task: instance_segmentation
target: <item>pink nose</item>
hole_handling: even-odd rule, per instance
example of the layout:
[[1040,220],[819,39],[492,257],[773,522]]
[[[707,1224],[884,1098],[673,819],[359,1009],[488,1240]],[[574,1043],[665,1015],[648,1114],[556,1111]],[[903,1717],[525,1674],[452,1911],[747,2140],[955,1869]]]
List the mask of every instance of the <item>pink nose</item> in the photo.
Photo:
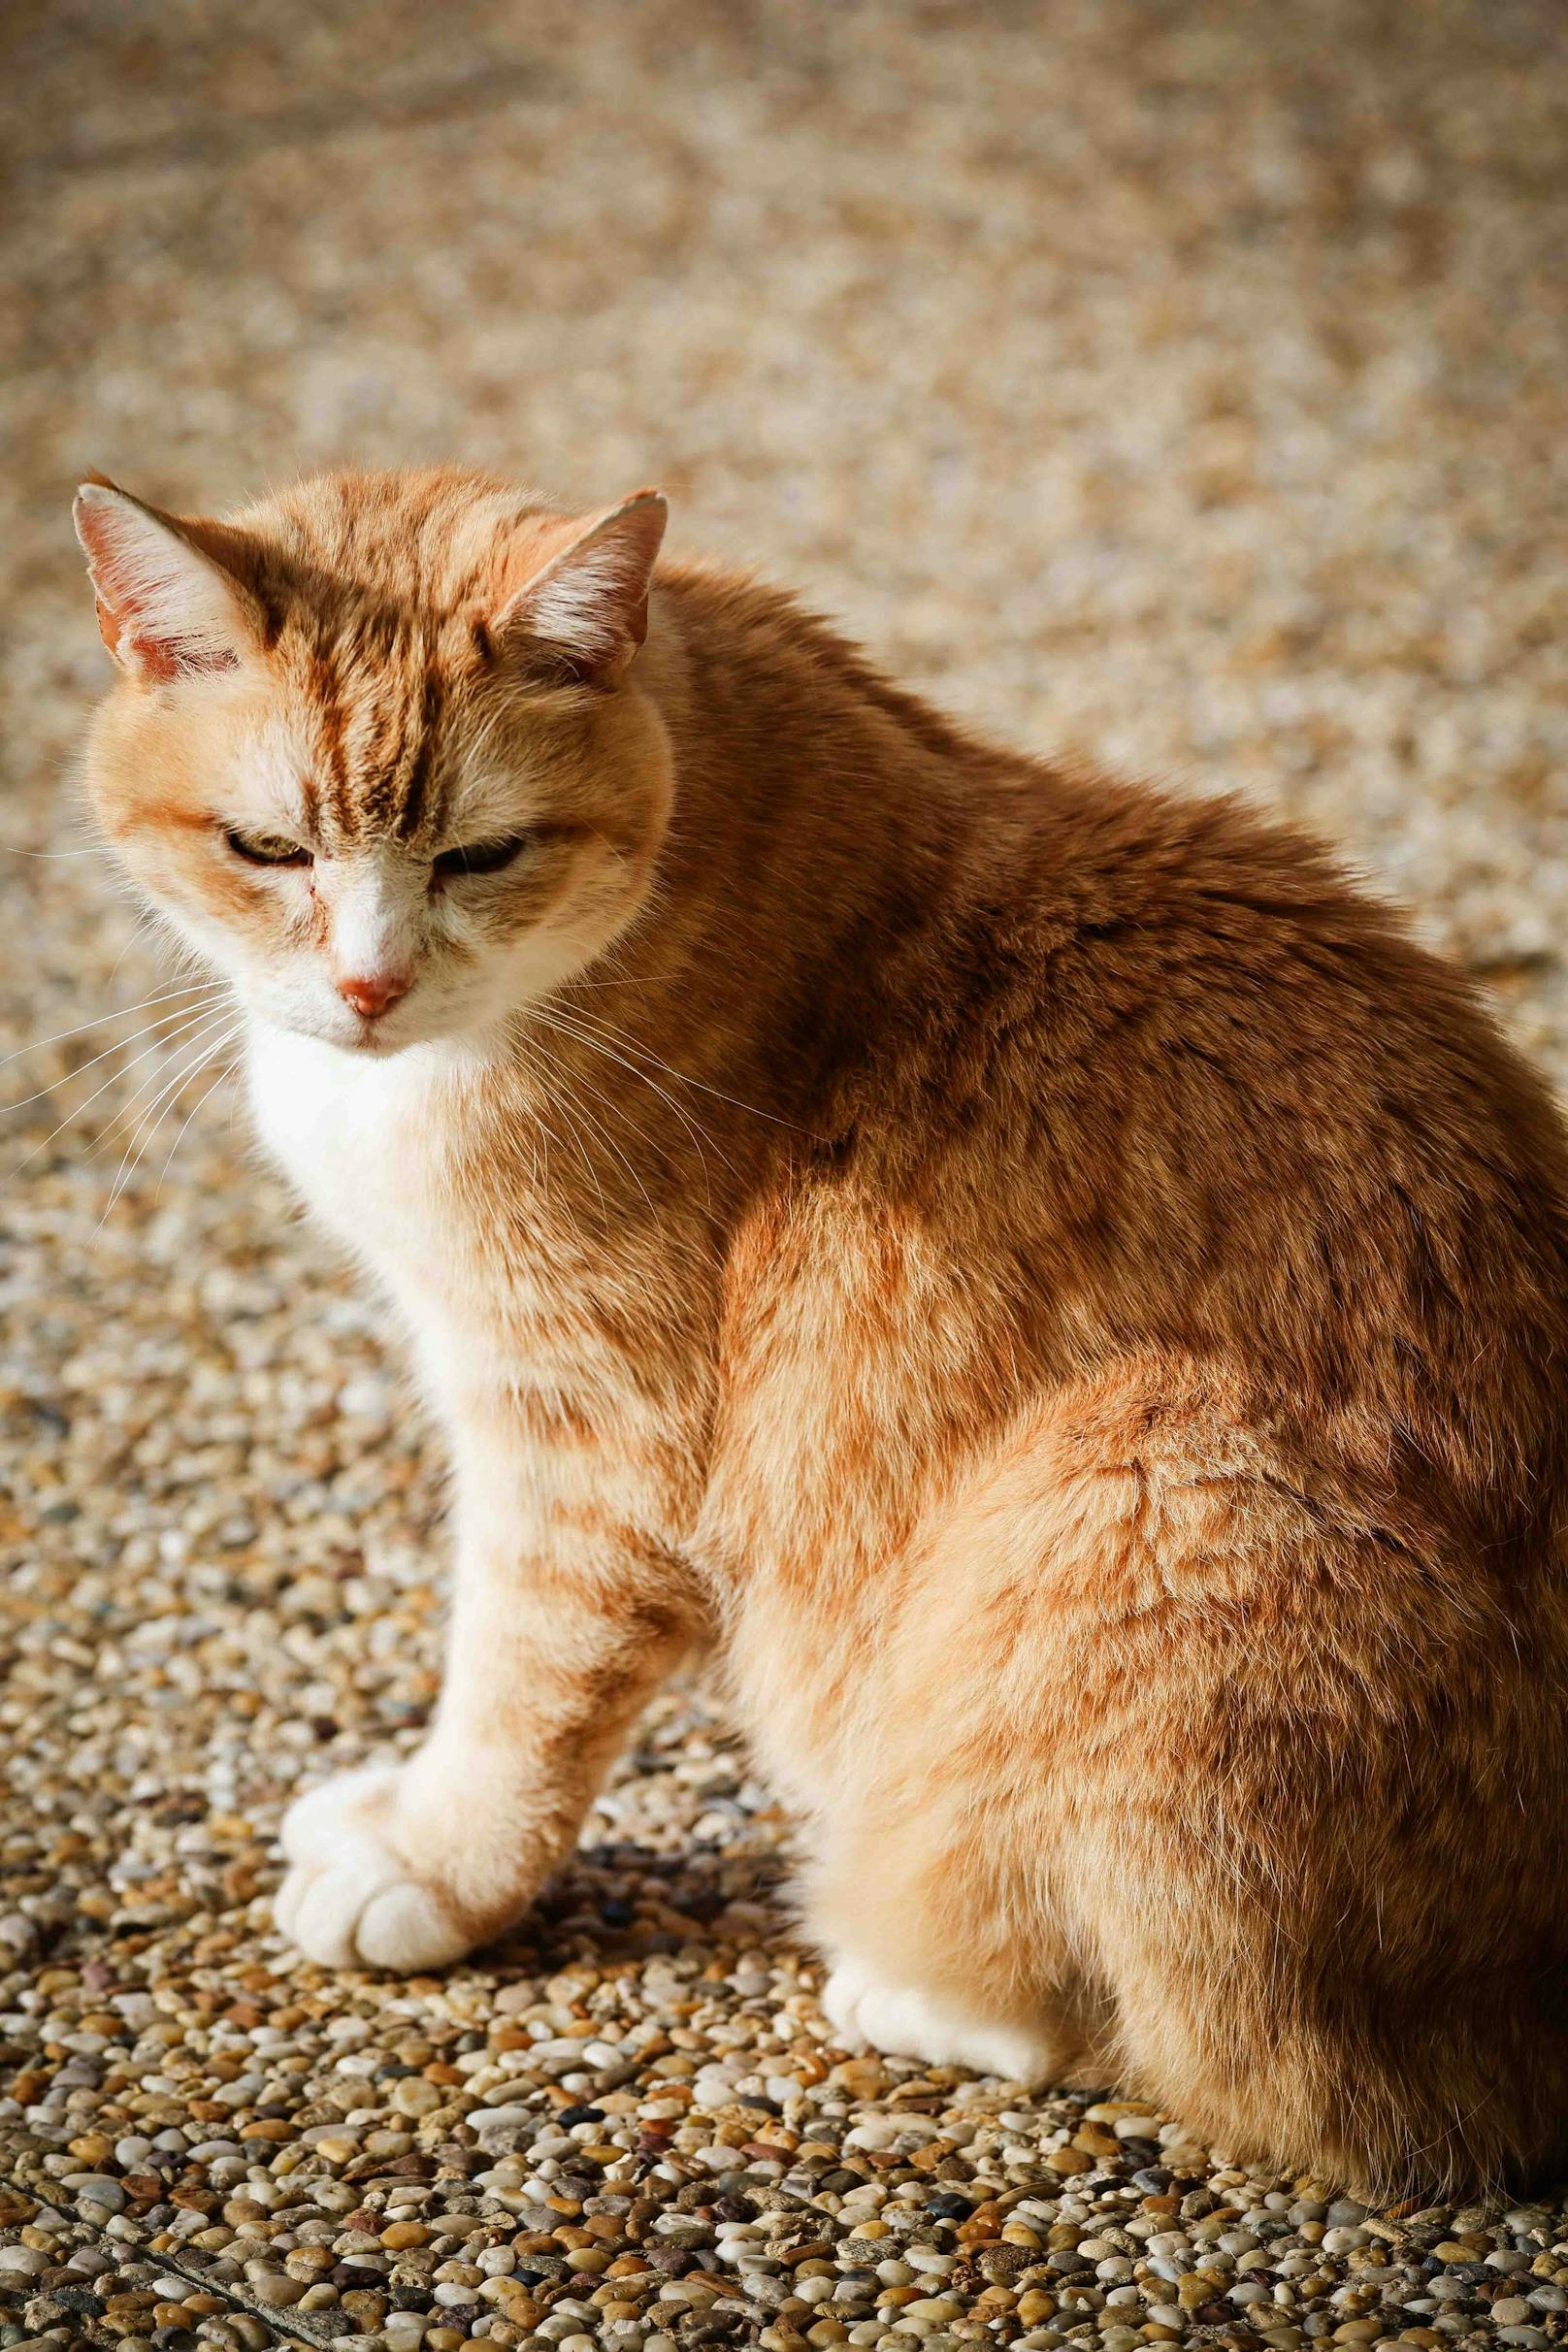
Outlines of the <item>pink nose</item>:
[[410,979],[401,974],[380,973],[373,975],[342,977],[336,984],[341,995],[353,1009],[367,1019],[376,1019],[408,992]]

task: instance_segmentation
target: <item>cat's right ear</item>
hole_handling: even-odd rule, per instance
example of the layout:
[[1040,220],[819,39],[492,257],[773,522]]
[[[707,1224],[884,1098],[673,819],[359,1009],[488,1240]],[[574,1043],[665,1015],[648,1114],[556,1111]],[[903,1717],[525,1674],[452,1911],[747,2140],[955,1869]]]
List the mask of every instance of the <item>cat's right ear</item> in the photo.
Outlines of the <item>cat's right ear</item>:
[[104,643],[120,668],[140,683],[154,684],[236,668],[266,641],[262,614],[253,595],[211,548],[221,540],[220,526],[188,525],[136,499],[96,474],[82,482],[73,505],[76,532],[87,558]]
[[506,600],[488,628],[492,643],[521,665],[538,667],[546,677],[603,688],[614,685],[647,637],[649,587],[669,514],[666,500],[658,491],[642,490],[583,524]]

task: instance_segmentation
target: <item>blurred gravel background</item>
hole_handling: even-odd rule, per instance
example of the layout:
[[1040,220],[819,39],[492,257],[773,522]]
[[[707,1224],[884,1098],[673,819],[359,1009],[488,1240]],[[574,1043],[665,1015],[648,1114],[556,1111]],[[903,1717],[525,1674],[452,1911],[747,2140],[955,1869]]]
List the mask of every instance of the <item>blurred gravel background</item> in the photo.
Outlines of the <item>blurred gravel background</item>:
[[[717,551],[801,584],[907,676],[1016,738],[1273,798],[1337,838],[1494,989],[1513,1032],[1568,1083],[1568,17],[1548,0],[1324,0],[1298,10],[1127,0],[978,6],[485,0],[239,7],[15,0],[4,20],[0,425],[6,456],[0,1054],[139,1003],[164,969],[71,811],[70,758],[104,670],[67,509],[86,464],[170,505],[214,508],[301,467],[458,455],[591,503],[655,479],[672,494],[675,548]],[[772,1892],[788,1830],[697,1703],[667,1702],[530,1932],[443,1982],[329,1978],[284,1952],[269,1922],[276,1811],[295,1782],[417,1734],[438,1670],[439,1468],[354,1290],[249,1155],[232,1086],[203,1096],[130,1015],[0,1068],[4,1097],[0,1808],[0,2344],[430,2346],[947,2343],[1547,2344],[1568,2336],[1568,2207],[1364,2215],[1322,2183],[1253,2177],[1160,2117],[835,2052]],[[112,1198],[138,1120],[168,1109],[138,1166]]]

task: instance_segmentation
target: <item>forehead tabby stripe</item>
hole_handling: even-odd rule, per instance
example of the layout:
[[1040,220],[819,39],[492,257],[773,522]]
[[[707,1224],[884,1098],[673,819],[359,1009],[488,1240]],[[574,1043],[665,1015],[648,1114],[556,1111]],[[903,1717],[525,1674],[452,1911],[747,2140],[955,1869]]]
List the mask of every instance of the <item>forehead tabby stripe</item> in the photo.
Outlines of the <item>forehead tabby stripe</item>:
[[[340,825],[347,827],[347,768],[341,686],[330,655],[323,645],[313,651],[310,683],[317,711],[319,734],[335,817]],[[303,786],[308,822],[313,827],[319,819],[319,794],[312,778]]]
[[427,662],[422,681],[418,732],[412,750],[401,809],[394,828],[400,839],[410,839],[420,827],[428,796],[436,742],[436,731],[441,701],[440,683],[434,667]]

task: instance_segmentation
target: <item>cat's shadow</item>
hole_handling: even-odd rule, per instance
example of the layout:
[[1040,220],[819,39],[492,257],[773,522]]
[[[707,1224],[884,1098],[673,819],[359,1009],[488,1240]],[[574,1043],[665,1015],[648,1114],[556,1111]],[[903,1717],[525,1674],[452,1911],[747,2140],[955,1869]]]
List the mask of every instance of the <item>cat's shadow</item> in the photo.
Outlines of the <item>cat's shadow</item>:
[[789,1896],[791,1858],[777,1850],[696,1844],[669,1853],[626,1840],[580,1847],[543,1886],[525,1919],[476,1957],[489,1974],[533,1977],[592,1957],[607,1964],[635,1964],[698,1946],[710,1957],[741,1947],[750,1955],[811,1957]]

